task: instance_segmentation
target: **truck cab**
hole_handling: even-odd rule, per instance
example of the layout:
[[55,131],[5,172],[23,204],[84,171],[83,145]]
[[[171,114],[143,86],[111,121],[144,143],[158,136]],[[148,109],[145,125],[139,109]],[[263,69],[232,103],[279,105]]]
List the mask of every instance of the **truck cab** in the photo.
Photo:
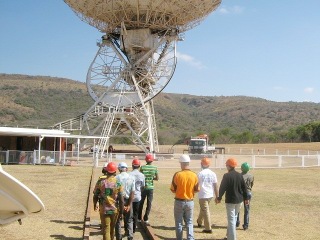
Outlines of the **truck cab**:
[[206,141],[205,139],[197,138],[191,138],[189,141],[188,152],[192,154],[198,154],[205,153],[206,151]]
[[189,141],[188,142],[188,153],[193,154],[210,154],[215,152],[215,146],[209,146],[209,139],[207,135],[205,134],[203,134],[196,137],[191,137]]

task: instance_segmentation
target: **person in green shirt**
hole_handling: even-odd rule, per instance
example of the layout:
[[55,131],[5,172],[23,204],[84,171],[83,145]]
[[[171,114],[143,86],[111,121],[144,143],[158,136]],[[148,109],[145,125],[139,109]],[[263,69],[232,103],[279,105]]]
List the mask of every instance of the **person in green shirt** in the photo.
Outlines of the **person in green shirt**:
[[148,225],[149,225],[149,216],[151,209],[153,197],[154,185],[154,180],[159,180],[159,178],[157,166],[151,165],[154,160],[153,154],[148,153],[145,158],[146,163],[147,164],[140,167],[140,172],[142,172],[145,176],[145,186],[141,194],[141,200],[139,206],[138,217],[138,221],[142,221],[142,215],[143,207],[145,199],[147,199],[146,209],[143,217],[143,221]]

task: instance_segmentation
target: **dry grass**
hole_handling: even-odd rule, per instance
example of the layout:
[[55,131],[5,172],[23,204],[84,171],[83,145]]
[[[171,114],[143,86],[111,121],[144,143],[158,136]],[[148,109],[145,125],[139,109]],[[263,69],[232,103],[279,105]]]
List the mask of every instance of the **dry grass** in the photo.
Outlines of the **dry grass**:
[[[255,176],[255,185],[253,189],[253,197],[251,205],[251,221],[248,231],[238,230],[238,239],[256,240],[261,239],[295,240],[302,239],[318,239],[319,233],[318,227],[320,223],[319,213],[320,209],[320,194],[318,186],[320,172],[320,168],[291,168],[287,169],[256,169],[251,171]],[[14,223],[1,227],[1,239],[9,240],[24,239],[82,239],[83,223],[91,171],[91,167],[68,167],[48,166],[4,165],[3,169],[23,182],[41,198],[46,207],[46,212],[32,215],[23,220],[23,224]],[[156,235],[161,239],[175,239],[173,212],[173,196],[169,189],[171,179],[175,171],[179,171],[179,163],[175,160],[157,161],[155,163],[159,168],[160,179],[156,184],[154,199],[150,220]],[[214,234],[203,234],[199,228],[194,228],[196,239],[222,239],[226,232],[226,216],[224,203],[215,206],[212,202],[211,209]],[[195,173],[199,171],[198,161],[194,161],[191,166]],[[214,169],[220,182],[225,171]],[[197,200],[195,202],[194,223],[199,211],[199,206]],[[101,169],[97,169],[98,175]],[[304,146],[299,144],[300,149]],[[127,163],[131,162],[128,158]]]
[[[249,240],[266,239],[292,240],[297,239],[317,239],[319,234],[318,228],[320,221],[318,213],[320,212],[320,195],[317,184],[319,180],[320,168],[311,168],[309,169],[290,169],[268,170],[255,170],[251,172],[255,175],[255,185],[253,189],[253,197],[251,205],[251,219],[249,231],[237,230],[238,239],[245,239]],[[156,188],[151,220],[152,224],[159,239],[175,239],[173,211],[173,196],[169,190],[170,182],[175,169],[160,169],[160,174],[161,180],[156,183]],[[201,233],[202,229],[195,228],[195,235],[196,239],[222,239],[226,233],[226,219],[225,206],[223,203],[218,205],[212,203],[210,207],[214,233],[209,235]],[[226,170],[214,170],[218,177],[220,182]],[[195,209],[194,224],[199,211],[199,206],[196,200]],[[200,170],[195,168],[193,170],[197,172]]]

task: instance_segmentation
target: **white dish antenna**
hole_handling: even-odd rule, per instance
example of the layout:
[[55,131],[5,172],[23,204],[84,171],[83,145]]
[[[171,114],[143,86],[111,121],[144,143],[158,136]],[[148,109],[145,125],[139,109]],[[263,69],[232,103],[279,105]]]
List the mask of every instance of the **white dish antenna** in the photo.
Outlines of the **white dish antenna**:
[[164,32],[169,29],[175,29],[181,33],[190,29],[199,24],[205,17],[216,9],[220,4],[222,0],[103,0],[65,0],[65,1],[81,19],[104,33],[120,33],[121,25],[123,22],[127,29],[140,29],[147,28],[154,32]]
[[221,0],[98,0],[64,0],[80,19],[104,33],[98,52],[88,71],[87,78],[87,86],[90,96],[101,105],[129,107],[148,101],[161,92],[171,79],[176,65],[176,43],[180,34],[199,24],[203,19],[220,5]]
[[[108,144],[109,138],[113,136],[121,136],[129,131],[129,136],[135,144],[140,146],[147,153],[147,147],[152,151],[157,151],[157,136],[153,105],[151,100],[164,89],[173,76],[177,62],[176,53],[176,42],[181,39],[181,34],[197,25],[220,5],[221,0],[64,0],[80,19],[96,28],[103,33],[102,40],[98,44],[99,49],[89,68],[86,80],[88,93],[96,103],[86,112],[83,118],[89,129],[89,119],[93,116],[103,115],[104,119],[93,130],[88,130],[90,134],[100,131],[103,140],[99,141],[99,152],[103,153],[105,148]],[[129,116],[122,113],[126,112],[130,112]]]
[[8,224],[15,221],[19,221],[23,218],[27,217],[30,213],[38,213],[44,211],[45,208],[44,205],[37,195],[34,193],[26,186],[18,180],[3,170],[0,164],[0,225]]

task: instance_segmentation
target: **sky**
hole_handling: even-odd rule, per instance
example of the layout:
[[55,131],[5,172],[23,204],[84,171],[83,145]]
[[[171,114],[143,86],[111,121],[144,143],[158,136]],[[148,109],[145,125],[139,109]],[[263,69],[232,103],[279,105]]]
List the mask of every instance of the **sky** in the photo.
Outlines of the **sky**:
[[[245,96],[256,97],[278,102],[301,102],[308,101],[320,104],[320,0],[294,0],[268,1],[263,0],[223,0],[217,11],[212,12],[200,25],[184,33],[184,41],[178,42],[177,47],[178,64],[172,79],[163,91],[169,93],[190,94],[200,96]],[[80,20],[70,8],[61,0],[0,0],[0,73],[60,77],[85,82],[88,69],[98,49],[96,42],[100,40],[102,33],[95,28]]]

